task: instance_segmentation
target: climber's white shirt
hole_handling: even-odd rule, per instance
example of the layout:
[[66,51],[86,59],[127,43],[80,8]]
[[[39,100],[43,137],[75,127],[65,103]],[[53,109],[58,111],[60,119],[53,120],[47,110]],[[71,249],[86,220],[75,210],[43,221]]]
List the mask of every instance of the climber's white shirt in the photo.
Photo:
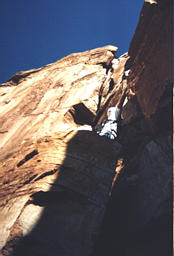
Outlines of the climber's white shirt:
[[105,136],[111,139],[115,139],[117,136],[117,125],[116,120],[117,122],[120,113],[120,109],[117,107],[112,107],[110,108],[109,108],[107,113],[108,117],[108,121],[105,124],[103,128],[99,134],[101,136]]

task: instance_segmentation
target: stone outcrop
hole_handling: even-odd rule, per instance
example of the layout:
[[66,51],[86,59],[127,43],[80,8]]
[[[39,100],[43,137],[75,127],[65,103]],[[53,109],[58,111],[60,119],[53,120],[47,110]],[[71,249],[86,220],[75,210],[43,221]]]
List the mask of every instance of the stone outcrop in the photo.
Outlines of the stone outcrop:
[[[24,237],[15,253],[22,254],[35,255],[41,254],[45,255],[57,253],[64,255],[89,255],[93,247],[96,235],[100,227],[107,202],[121,148],[121,144],[100,137],[91,130],[97,121],[97,117],[108,107],[110,100],[117,93],[121,98],[123,93],[121,73],[118,77],[119,81],[114,87],[112,63],[118,47],[110,46],[100,48],[82,53],[72,54],[54,63],[39,69],[16,74],[5,83],[1,85],[1,126],[0,137],[1,151],[0,155],[1,159],[0,214],[1,237],[0,241],[3,255],[11,250],[18,239],[20,240]],[[37,246],[32,248],[28,245],[34,243],[38,242]],[[129,56],[125,55],[122,59],[126,60]]]
[[110,201],[106,212],[102,229],[94,255],[139,255],[143,256],[148,255],[172,255],[172,89],[173,85],[172,74],[172,58],[173,54],[172,49],[172,1],[145,1],[144,5],[141,12],[139,22],[128,52],[130,58],[126,63],[125,70],[128,70],[127,85],[128,89],[127,94],[127,99],[122,114],[123,122],[120,133],[119,139],[123,147],[123,168],[115,183]]
[[[84,52],[72,54],[54,63],[35,70],[23,71],[16,74],[5,83],[0,86],[0,197],[0,255],[46,255],[80,255],[116,255],[120,256],[135,255],[170,255],[171,231],[171,195],[172,145],[171,141],[172,99],[171,95],[172,83],[171,1],[146,1],[140,15],[140,20],[128,53],[116,58],[117,46],[107,46]],[[123,103],[122,120],[119,126],[117,141],[112,141],[93,132],[93,128],[105,119],[108,107],[117,105],[122,99],[126,92],[126,98]]]
[[156,112],[159,105],[160,99],[166,90],[168,90],[168,87],[172,85],[172,63],[173,59],[172,50],[173,45],[172,36],[172,17],[173,13],[172,2],[171,0],[165,1],[146,1],[141,12],[140,17],[139,23],[136,30],[134,38],[132,40],[129,50],[131,70],[128,80],[131,90],[136,94],[137,100],[139,104],[144,115],[148,117],[152,116]]

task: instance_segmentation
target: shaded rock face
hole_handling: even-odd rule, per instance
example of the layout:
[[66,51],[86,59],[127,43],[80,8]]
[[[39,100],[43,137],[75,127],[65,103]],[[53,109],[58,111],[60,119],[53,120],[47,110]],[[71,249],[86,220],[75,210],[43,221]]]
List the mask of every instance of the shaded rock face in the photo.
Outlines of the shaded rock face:
[[[114,46],[107,46],[84,52],[72,54],[54,63],[38,69],[18,73],[0,86],[0,148],[0,239],[1,255],[43,255],[77,255],[116,255],[120,256],[135,255],[171,255],[171,199],[172,153],[171,133],[172,99],[171,95],[172,81],[171,59],[172,55],[171,38],[171,1],[145,1],[138,25],[128,53],[121,56],[112,64],[118,48]],[[119,124],[117,142],[99,136],[93,132],[93,128],[105,119],[108,108],[121,102],[126,89],[126,95],[121,114],[122,120]]]
[[126,64],[125,69],[130,70],[127,79],[127,88],[128,86],[127,99],[122,113],[123,123],[120,132],[119,140],[123,147],[123,168],[115,183],[110,201],[106,211],[103,224],[94,255],[156,255],[172,255],[172,87],[173,87],[172,74],[172,1],[146,1],[141,12],[139,22],[128,53],[130,57]]

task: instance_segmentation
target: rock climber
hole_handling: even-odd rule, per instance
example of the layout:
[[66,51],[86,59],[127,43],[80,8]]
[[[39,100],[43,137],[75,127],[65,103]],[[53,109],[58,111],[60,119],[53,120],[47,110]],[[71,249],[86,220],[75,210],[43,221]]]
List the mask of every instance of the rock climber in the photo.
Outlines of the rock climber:
[[126,90],[125,90],[123,95],[118,105],[114,107],[110,107],[107,112],[108,119],[103,122],[102,123],[102,124],[97,127],[96,128],[95,130],[97,134],[101,136],[105,136],[113,140],[117,138],[117,132],[118,124],[121,118],[121,112],[125,97],[126,93]]
[[102,123],[101,128],[103,128],[99,131],[96,132],[101,136],[105,136],[111,139],[115,139],[117,136],[117,123],[118,117],[120,113],[120,109],[116,106],[117,107],[110,107],[107,112],[108,119]]

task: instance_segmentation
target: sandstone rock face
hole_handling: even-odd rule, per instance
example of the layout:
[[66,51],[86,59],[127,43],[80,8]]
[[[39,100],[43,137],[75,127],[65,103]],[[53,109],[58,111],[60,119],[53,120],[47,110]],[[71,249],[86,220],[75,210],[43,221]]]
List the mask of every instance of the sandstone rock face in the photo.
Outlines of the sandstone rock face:
[[[13,254],[42,255],[89,255],[93,247],[96,235],[101,224],[115,172],[116,165],[121,146],[118,142],[113,142],[105,138],[100,137],[92,131],[92,126],[97,122],[96,118],[99,112],[108,107],[109,99],[113,97],[119,89],[120,98],[123,92],[121,84],[115,86],[113,79],[113,69],[110,62],[115,58],[117,47],[111,46],[100,48],[82,53],[72,54],[57,62],[36,70],[32,70],[16,74],[0,87],[1,103],[1,114],[0,118],[1,128],[0,134],[1,138],[0,142],[1,150],[0,154],[1,162],[0,173],[1,177],[0,196],[0,220],[2,256],[12,250],[17,240],[22,240]],[[31,242],[37,246],[30,247]],[[121,58],[126,60],[128,56]]]
[[143,8],[140,15],[140,20],[130,46],[128,53],[130,57],[125,66],[125,70],[128,70],[127,83],[127,96],[122,113],[123,122],[120,133],[119,140],[123,147],[123,168],[115,183],[110,201],[106,212],[102,229],[94,255],[126,255],[139,255],[143,256],[148,255],[172,255],[172,88],[173,84],[172,77],[172,1],[145,1]]
[[144,5],[140,15],[140,19],[136,30],[134,38],[132,40],[129,51],[131,67],[131,71],[128,79],[130,88],[135,92],[137,99],[142,111],[145,116],[149,117],[154,114],[159,106],[159,101],[166,89],[173,84],[172,67],[172,62],[173,58],[172,51],[173,46],[172,37],[172,14],[173,16],[172,0],[161,0],[159,1],[146,1]]
[[[116,58],[117,46],[107,46],[84,52],[72,54],[54,63],[41,68],[17,73],[6,82],[0,86],[0,209],[0,255],[39,255],[59,255],[63,256],[76,255],[116,255],[120,256],[135,255],[170,255],[171,231],[171,181],[172,157],[171,128],[172,100],[171,93],[172,83],[171,60],[172,56],[171,45],[171,1],[146,1],[141,12],[139,23],[128,53]],[[122,120],[119,124],[118,139],[114,141],[99,136],[93,132],[93,128],[105,119],[108,108],[117,105],[123,98],[126,91],[126,96],[122,110]]]

